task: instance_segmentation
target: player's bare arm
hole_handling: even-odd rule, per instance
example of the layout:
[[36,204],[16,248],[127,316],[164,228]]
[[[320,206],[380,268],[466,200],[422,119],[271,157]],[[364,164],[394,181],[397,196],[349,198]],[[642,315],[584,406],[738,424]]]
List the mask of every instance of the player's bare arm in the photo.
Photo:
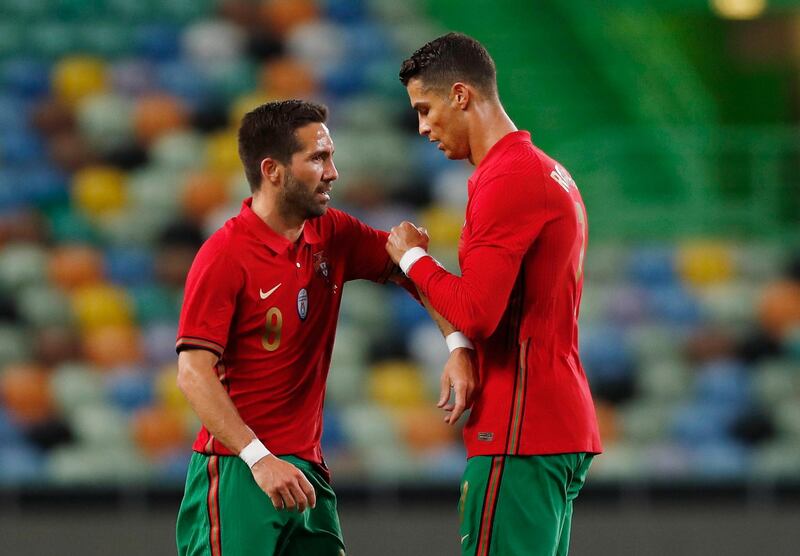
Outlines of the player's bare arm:
[[[459,347],[452,350],[449,358],[443,370],[440,381],[440,397],[436,406],[448,412],[444,419],[447,424],[454,425],[465,411],[472,406],[474,394],[477,387],[477,374],[475,370],[474,353],[473,349]],[[420,228],[406,221],[392,229],[385,248],[397,265],[403,255],[412,248],[417,247],[427,250],[429,239],[427,232],[424,228]],[[421,301],[431,317],[446,338],[457,331],[430,303],[427,297],[418,291]],[[453,402],[448,404],[453,389]]]
[[[478,382],[474,357],[474,350],[466,347],[459,347],[452,350],[443,370],[440,380],[440,396],[436,406],[443,409],[447,414],[444,419],[445,423],[453,425],[457,422],[466,409],[471,408]],[[420,299],[431,317],[437,325],[445,338],[458,331],[433,308],[427,297],[419,292]],[[451,388],[454,399],[452,403],[448,403],[451,397]]]
[[[256,438],[253,432],[243,421],[220,381],[215,370],[217,356],[209,351],[196,349],[183,351],[179,354],[177,384],[204,425],[217,439],[235,453],[240,453],[244,447]],[[316,502],[314,489],[302,472],[293,465],[270,454],[257,461],[251,468],[255,480],[259,486],[269,497],[276,509],[282,509],[303,511],[308,507],[314,507]]]

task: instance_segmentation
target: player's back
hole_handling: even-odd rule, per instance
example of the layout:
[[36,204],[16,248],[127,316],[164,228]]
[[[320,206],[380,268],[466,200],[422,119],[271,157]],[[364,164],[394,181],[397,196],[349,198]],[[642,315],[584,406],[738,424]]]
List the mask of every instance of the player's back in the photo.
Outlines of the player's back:
[[[566,169],[533,145],[528,139],[510,142],[501,154],[495,153],[491,164],[477,170],[470,187],[476,192],[483,187],[502,188],[503,203],[513,207],[514,227],[519,238],[515,246],[523,253],[516,278],[499,324],[489,337],[477,343],[481,389],[465,431],[465,439],[470,455],[504,453],[525,455],[601,451],[594,409],[587,381],[579,359],[577,324],[583,281],[583,262],[588,230],[584,206],[578,189]],[[485,206],[471,210],[488,210]]]

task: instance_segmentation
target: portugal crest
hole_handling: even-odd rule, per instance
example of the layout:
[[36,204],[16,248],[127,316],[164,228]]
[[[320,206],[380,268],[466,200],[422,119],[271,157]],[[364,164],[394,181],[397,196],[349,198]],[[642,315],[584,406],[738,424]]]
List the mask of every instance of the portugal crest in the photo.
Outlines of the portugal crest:
[[313,264],[315,272],[323,277],[327,282],[329,279],[329,268],[327,258],[324,253],[324,251],[320,251],[312,254]]

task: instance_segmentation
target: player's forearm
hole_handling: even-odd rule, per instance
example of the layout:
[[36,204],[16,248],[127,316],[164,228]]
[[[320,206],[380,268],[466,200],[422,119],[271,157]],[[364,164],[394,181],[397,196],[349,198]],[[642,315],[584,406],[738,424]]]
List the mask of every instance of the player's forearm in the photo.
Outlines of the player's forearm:
[[229,396],[218,378],[214,369],[215,356],[209,352],[197,353],[202,350],[182,351],[179,358],[178,385],[202,423],[214,437],[234,453],[238,454],[255,436],[251,429],[244,423]]
[[512,268],[508,272],[487,266],[487,270],[479,273],[465,271],[461,278],[449,273],[429,257],[425,257],[415,264],[408,275],[417,286],[421,294],[426,296],[431,306],[452,326],[473,340],[489,337],[497,327],[508,299],[516,272]]
[[441,332],[444,338],[457,331],[455,327],[442,316],[431,304],[428,298],[418,290],[419,297],[426,310]]

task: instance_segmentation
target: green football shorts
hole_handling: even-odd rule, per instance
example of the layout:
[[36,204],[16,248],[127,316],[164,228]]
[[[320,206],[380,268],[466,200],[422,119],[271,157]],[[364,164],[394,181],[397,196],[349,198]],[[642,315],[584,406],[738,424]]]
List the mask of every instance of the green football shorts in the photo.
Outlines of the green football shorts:
[[177,519],[176,531],[178,554],[184,556],[343,556],[345,551],[337,510],[336,496],[323,475],[310,462],[291,456],[280,457],[300,468],[316,491],[316,507],[302,512],[275,509],[270,499],[256,483],[247,465],[236,456],[209,456],[194,452],[190,461],[184,496]]
[[469,459],[462,480],[459,507],[462,556],[564,556],[568,553],[573,503],[584,483],[593,456],[585,453],[536,456],[475,456]]

